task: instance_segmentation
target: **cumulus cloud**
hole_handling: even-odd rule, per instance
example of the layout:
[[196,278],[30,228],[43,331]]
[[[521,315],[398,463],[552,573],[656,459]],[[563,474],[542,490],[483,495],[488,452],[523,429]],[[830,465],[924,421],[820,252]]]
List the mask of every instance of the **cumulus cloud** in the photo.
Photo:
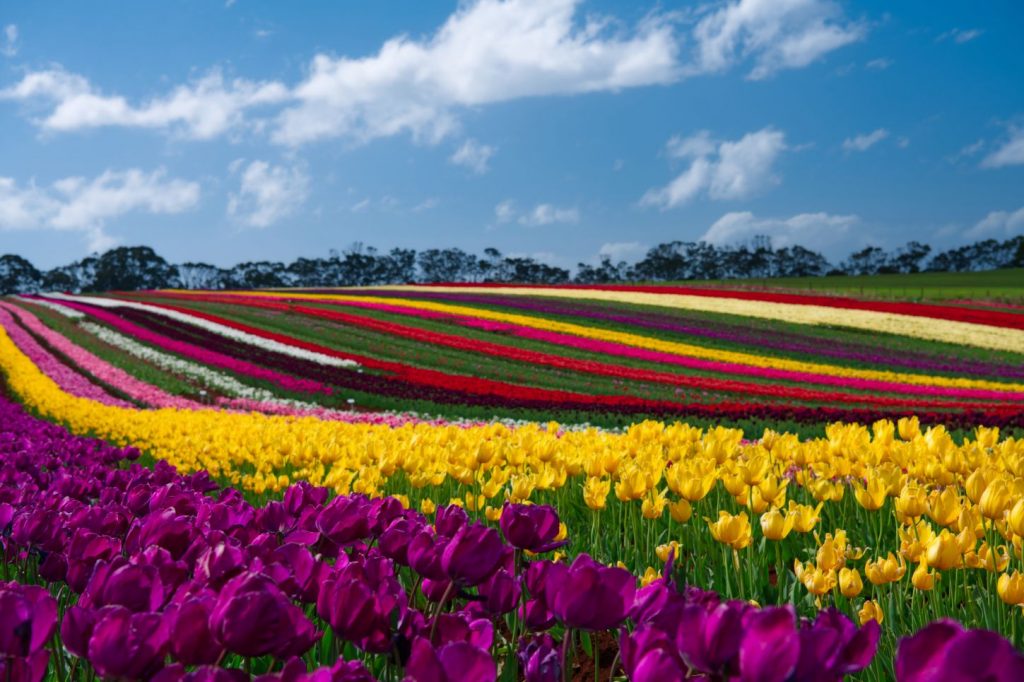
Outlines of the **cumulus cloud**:
[[265,228],[290,215],[305,202],[309,193],[310,179],[300,167],[275,166],[260,160],[254,160],[242,169],[244,162],[240,160],[232,164],[231,172],[236,173],[241,170],[240,187],[238,191],[230,194],[227,209],[228,214],[243,224],[251,227]]
[[833,256],[844,255],[852,248],[862,245],[864,238],[854,232],[860,221],[856,215],[835,215],[822,212],[797,214],[789,218],[759,218],[750,212],[729,212],[719,219],[702,235],[701,240],[717,245],[731,245],[762,235],[770,237],[776,248],[798,245]]
[[615,263],[624,260],[634,260],[645,254],[647,250],[647,246],[638,242],[633,241],[631,242],[616,242],[606,243],[601,246],[598,252],[599,259],[606,257]]
[[734,141],[715,140],[708,131],[701,131],[689,137],[672,137],[666,145],[666,151],[671,158],[690,161],[689,167],[664,187],[651,189],[641,198],[641,205],[669,209],[685,204],[704,192],[713,200],[741,199],[751,196],[779,183],[780,179],[774,172],[774,164],[779,155],[787,148],[783,132],[767,127]]
[[480,143],[472,139],[467,139],[453,154],[449,159],[451,163],[468,168],[478,175],[484,174],[489,170],[488,165],[490,158],[497,152],[495,147]]
[[693,32],[697,47],[696,63],[690,68],[700,73],[722,72],[740,62],[750,62],[749,78],[755,80],[767,78],[781,70],[805,67],[832,51],[862,39],[866,32],[864,24],[845,20],[840,5],[829,0],[739,0],[727,4],[701,18]]
[[526,97],[608,91],[638,86],[672,82],[678,78],[678,46],[670,18],[651,15],[633,31],[611,30],[612,22],[604,17],[578,17],[579,0],[481,0],[461,6],[432,37],[419,41],[402,36],[387,41],[375,55],[362,58],[315,56],[306,79],[292,90],[298,103],[283,111],[273,138],[287,144],[299,144],[331,136],[365,140],[407,132],[420,141],[438,141],[457,128],[457,109]]
[[[278,143],[294,146],[325,138],[339,138],[353,144],[404,133],[421,142],[436,143],[458,129],[460,114],[468,108],[521,98],[619,91],[626,88],[674,83],[688,76],[723,72],[738,64],[750,64],[749,78],[765,78],[783,69],[800,68],[863,36],[864,25],[844,19],[841,9],[833,0],[734,0],[700,14],[690,36],[684,36],[679,13],[651,13],[633,27],[616,19],[582,11],[583,0],[477,0],[461,4],[433,34],[417,39],[402,34],[386,41],[376,52],[362,57],[315,54],[303,79],[293,85],[272,81],[228,80],[216,68],[199,79],[139,102],[121,95],[103,93],[83,77],[58,67],[26,74],[21,81],[0,91],[0,99],[25,101],[35,110],[34,121],[46,131],[70,131],[104,126],[145,127],[200,140],[251,128],[266,132]],[[693,52],[682,55],[682,45],[695,45]]]
[[1008,238],[1024,233],[1024,207],[1014,211],[995,211],[991,212],[966,232],[966,236],[971,239],[994,238]]
[[104,250],[118,242],[104,231],[107,221],[128,213],[175,214],[191,209],[198,203],[200,192],[198,183],[166,177],[164,168],[147,173],[135,168],[124,171],[108,170],[91,180],[81,177],[66,177],[45,188],[31,183],[23,188],[11,178],[0,178],[0,229],[79,231],[87,236],[90,250]]
[[188,138],[209,139],[246,125],[245,111],[252,108],[282,102],[288,97],[288,88],[277,82],[254,82],[242,79],[227,80],[220,71],[215,69],[194,82],[174,88],[170,93],[134,105],[121,95],[105,95],[92,86],[85,77],[57,68],[25,74],[21,81],[0,91],[0,99],[17,100],[51,105],[50,112],[34,120],[45,131],[68,131],[109,126],[134,127],[165,130]]
[[0,53],[7,57],[15,57],[18,51],[18,41],[19,33],[17,25],[13,24],[9,24],[4,27],[0,41]]
[[981,166],[985,168],[997,168],[1007,166],[1024,164],[1024,128],[1011,128],[1009,139],[1000,147],[985,157],[981,162]]
[[846,138],[843,143],[843,149],[847,151],[852,151],[863,152],[885,139],[889,136],[890,132],[882,127],[871,132],[857,135],[851,138]]
[[580,221],[580,211],[574,207],[559,207],[549,203],[536,204],[532,209],[521,211],[512,200],[505,200],[495,206],[495,218],[498,223],[507,223],[515,221],[524,226],[533,227],[557,224],[574,224]]

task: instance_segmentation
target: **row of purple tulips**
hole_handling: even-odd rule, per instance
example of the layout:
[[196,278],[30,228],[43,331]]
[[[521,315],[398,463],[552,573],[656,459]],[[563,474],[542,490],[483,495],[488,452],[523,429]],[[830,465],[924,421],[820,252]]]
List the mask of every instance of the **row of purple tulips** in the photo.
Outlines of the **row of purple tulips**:
[[[355,495],[330,498],[327,490],[299,483],[280,498],[255,507],[236,490],[221,488],[204,473],[183,476],[164,463],[143,467],[136,451],[73,435],[0,397],[0,551],[4,582],[0,582],[0,680],[102,679],[318,681],[408,680],[421,682],[572,679],[574,658],[592,657],[594,672],[637,680],[837,680],[865,669],[874,659],[880,627],[873,621],[859,628],[838,611],[824,610],[813,620],[798,619],[792,607],[761,608],[676,584],[670,558],[662,577],[641,588],[633,574],[581,554],[569,563],[541,557],[563,548],[557,512],[551,507],[506,505],[497,528],[473,520],[459,507],[440,507],[432,522],[393,498],[371,499]],[[964,630],[945,620],[902,642],[893,668],[896,679],[909,682],[958,679],[1024,680],[1024,659],[997,633]],[[596,641],[602,632],[615,638],[614,660],[599,661]]]

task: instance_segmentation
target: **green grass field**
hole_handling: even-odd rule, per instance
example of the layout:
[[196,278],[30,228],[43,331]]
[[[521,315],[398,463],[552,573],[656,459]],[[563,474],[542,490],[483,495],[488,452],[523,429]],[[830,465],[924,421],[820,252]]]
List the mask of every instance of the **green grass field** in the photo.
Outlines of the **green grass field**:
[[680,282],[684,285],[709,285],[756,289],[783,289],[905,300],[945,300],[968,299],[1016,304],[1024,303],[1024,269],[1014,268],[980,272],[950,273],[887,274],[864,276],[841,276],[708,281],[704,282]]

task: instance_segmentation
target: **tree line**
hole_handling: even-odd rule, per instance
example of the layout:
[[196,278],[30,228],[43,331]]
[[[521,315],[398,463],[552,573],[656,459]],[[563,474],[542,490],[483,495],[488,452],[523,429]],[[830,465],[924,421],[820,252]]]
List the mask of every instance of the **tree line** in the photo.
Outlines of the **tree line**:
[[327,258],[300,258],[288,264],[271,261],[244,262],[227,269],[196,261],[172,265],[147,246],[120,247],[42,272],[19,255],[0,255],[0,295],[46,291],[100,291],[169,288],[204,289],[237,289],[293,287],[364,286],[417,282],[508,282],[550,284],[573,282],[587,284],[625,282],[763,278],[898,273],[975,271],[1024,266],[1024,235],[1001,241],[990,239],[933,254],[930,246],[914,240],[890,252],[875,245],[856,251],[835,266],[819,253],[800,246],[774,248],[769,237],[756,237],[745,243],[722,247],[703,242],[673,241],[653,246],[642,259],[632,263],[603,256],[598,264],[579,263],[574,273],[529,257],[505,255],[491,247],[478,256],[458,248],[416,250],[397,248],[384,252],[357,242],[342,252],[332,250]]

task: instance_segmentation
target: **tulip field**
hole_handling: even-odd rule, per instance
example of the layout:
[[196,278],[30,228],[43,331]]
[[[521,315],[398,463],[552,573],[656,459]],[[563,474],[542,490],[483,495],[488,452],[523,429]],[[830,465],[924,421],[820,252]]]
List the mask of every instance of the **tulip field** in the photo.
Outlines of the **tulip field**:
[[101,295],[46,294],[0,298],[0,680],[390,681],[731,680],[771,682],[853,680],[1024,680],[1024,306],[979,300],[921,302],[691,286],[532,286],[475,284],[308,290],[126,292]]

